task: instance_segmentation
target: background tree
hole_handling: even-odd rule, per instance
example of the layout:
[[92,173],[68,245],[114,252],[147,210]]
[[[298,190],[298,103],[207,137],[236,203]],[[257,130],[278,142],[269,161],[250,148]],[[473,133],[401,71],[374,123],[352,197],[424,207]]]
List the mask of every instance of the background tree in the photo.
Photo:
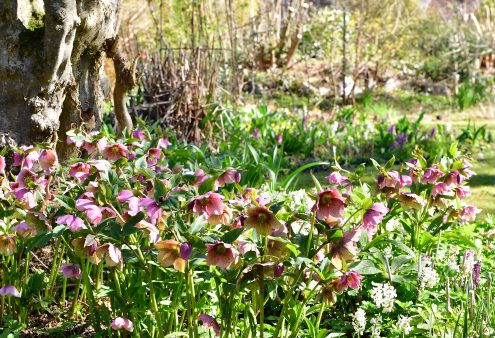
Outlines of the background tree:
[[96,1],[92,0],[2,0],[0,4],[0,100],[0,146],[29,144],[50,140],[57,133],[62,137],[71,126],[85,124],[91,129],[99,124],[102,108],[102,95],[99,83],[107,41],[116,37],[118,28],[119,0]]

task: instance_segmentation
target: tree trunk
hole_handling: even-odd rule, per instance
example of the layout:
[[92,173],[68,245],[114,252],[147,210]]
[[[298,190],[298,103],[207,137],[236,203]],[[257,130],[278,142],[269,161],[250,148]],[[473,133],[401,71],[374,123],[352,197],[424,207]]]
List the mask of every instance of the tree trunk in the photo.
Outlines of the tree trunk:
[[119,0],[0,0],[0,148],[9,145],[25,145],[51,140],[57,132],[60,139],[65,141],[65,132],[72,127],[83,125],[89,130],[98,126],[101,120],[102,102],[103,97],[100,85],[105,43],[116,36],[118,27]]

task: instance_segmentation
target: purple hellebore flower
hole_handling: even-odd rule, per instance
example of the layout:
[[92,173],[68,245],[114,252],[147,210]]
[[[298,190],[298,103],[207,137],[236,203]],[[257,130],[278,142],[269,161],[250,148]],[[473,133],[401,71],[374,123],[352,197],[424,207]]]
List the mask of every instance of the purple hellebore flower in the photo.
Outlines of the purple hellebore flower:
[[480,285],[481,279],[480,275],[481,271],[482,264],[479,261],[474,264],[472,275],[473,281],[475,286],[477,287]]
[[185,260],[187,260],[191,257],[193,250],[193,245],[187,242],[185,242],[180,244],[180,257]]
[[214,331],[216,336],[220,336],[220,327],[216,319],[211,316],[205,314],[201,314],[198,318],[206,328],[210,328]]
[[253,133],[253,137],[256,139],[260,138],[259,137],[259,130],[258,128],[254,128]]
[[13,296],[19,298],[21,297],[21,293],[13,286],[12,285],[8,285],[1,288],[0,289],[0,296]]
[[75,232],[82,229],[86,229],[87,228],[83,220],[78,217],[74,215],[62,215],[64,216],[59,216],[56,221],[56,223],[61,225],[64,224],[68,226],[71,232]]
[[133,322],[128,319],[121,317],[117,317],[110,323],[110,327],[114,330],[121,330],[123,329],[129,332],[133,332]]
[[81,270],[77,265],[73,264],[63,264],[65,265],[61,265],[58,271],[62,273],[63,273],[64,277],[67,278],[72,278],[77,279],[79,278],[81,274]]

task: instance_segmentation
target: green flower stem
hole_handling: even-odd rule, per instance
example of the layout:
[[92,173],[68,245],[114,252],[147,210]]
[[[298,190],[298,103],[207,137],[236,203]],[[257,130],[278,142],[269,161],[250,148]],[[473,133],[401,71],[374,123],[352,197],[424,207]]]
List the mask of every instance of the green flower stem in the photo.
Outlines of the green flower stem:
[[326,302],[324,301],[322,301],[320,307],[319,313],[318,314],[317,321],[315,326],[318,330],[322,319],[322,316],[326,308]]
[[98,333],[101,329],[99,314],[95,310],[97,306],[95,298],[94,299],[93,289],[90,278],[91,268],[91,262],[87,261],[83,271],[83,284],[89,301],[89,305],[90,315],[92,317],[95,324],[95,329]]
[[63,309],[65,306],[66,289],[67,287],[67,278],[64,277],[63,280],[62,291],[61,300],[60,304]]
[[262,279],[260,277],[259,288],[259,293],[258,291],[259,297],[259,305],[258,303],[259,308],[259,312],[260,320],[259,324],[260,332],[260,338],[264,338],[264,302],[265,304],[264,295],[264,284]]
[[69,313],[69,319],[72,319],[74,316],[75,310],[77,303],[81,285],[82,279],[82,275],[78,280],[75,290],[74,295]]
[[61,241],[57,240],[54,251],[53,250],[54,254],[55,252],[49,278],[49,284],[48,282],[49,287],[46,288],[45,293],[45,297],[48,297],[51,293],[52,289],[53,290],[56,279],[56,276],[58,271],[59,265],[61,258],[59,259],[56,258],[63,256],[58,254],[59,252]]
[[[152,310],[157,324],[157,328],[160,335],[163,334],[163,328],[159,311],[156,299],[153,283],[153,270],[152,265],[148,265],[148,279],[150,295],[150,301]],[[138,249],[139,254],[141,252],[139,248]]]
[[286,293],[283,301],[283,305],[276,328],[273,334],[273,337],[278,337],[283,325],[285,313],[288,309],[288,305],[292,297],[294,291],[300,278],[303,273],[304,269],[304,263],[299,269],[295,276],[291,286],[290,287]]

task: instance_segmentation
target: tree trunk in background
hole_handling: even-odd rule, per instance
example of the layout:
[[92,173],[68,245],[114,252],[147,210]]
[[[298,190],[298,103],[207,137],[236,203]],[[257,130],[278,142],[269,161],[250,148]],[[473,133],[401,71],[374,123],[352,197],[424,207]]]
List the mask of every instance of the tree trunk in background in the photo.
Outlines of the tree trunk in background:
[[97,127],[101,121],[102,101],[103,96],[100,86],[105,42],[116,36],[118,27],[119,0],[0,0],[0,148],[9,145],[24,145],[51,140],[57,132],[60,139],[65,141],[65,132],[72,127],[84,124],[89,130]]

